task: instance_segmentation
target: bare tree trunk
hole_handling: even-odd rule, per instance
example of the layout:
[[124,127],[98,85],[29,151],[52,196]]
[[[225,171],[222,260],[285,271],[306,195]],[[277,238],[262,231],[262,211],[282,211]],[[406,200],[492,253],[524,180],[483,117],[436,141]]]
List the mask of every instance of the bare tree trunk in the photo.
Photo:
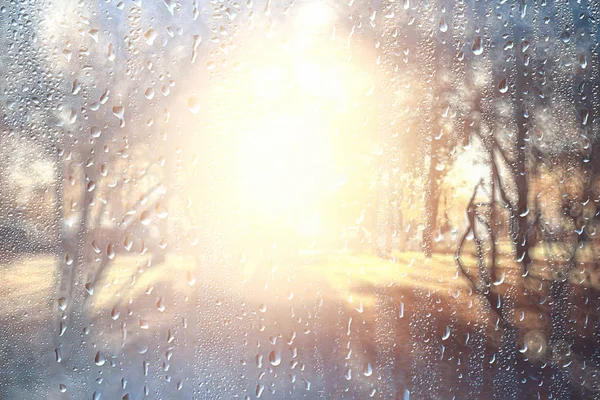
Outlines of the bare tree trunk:
[[58,267],[56,279],[57,299],[67,295],[69,290],[67,283],[68,280],[63,278],[69,275],[70,266],[66,263],[66,258],[64,253],[66,240],[66,233],[64,227],[64,163],[61,154],[57,151],[55,164],[55,214],[54,218],[56,233],[54,246],[55,253],[58,258]]
[[[496,267],[497,263],[497,248],[496,213],[496,182],[497,178],[496,174],[497,172],[495,168],[491,168],[491,184],[490,191],[491,189],[490,208],[490,225],[489,229],[490,243],[490,260],[491,270],[495,272]],[[490,157],[494,157],[493,149],[490,153]]]
[[426,257],[432,257],[434,252],[434,237],[436,233],[439,204],[439,193],[438,174],[436,170],[436,163],[437,159],[433,153],[434,151],[432,147],[432,156],[427,179],[425,200],[426,202],[425,206],[426,222],[425,229],[423,233],[423,244]]
[[376,219],[376,229],[374,239],[375,252],[378,257],[385,258],[390,257],[392,250],[392,234],[390,213],[391,211],[391,195],[389,185],[386,185],[380,182],[377,192]]
[[529,186],[524,147],[526,142],[526,129],[523,123],[518,123],[517,140],[518,145],[517,156],[517,161],[516,165],[517,171],[515,178],[517,193],[516,215],[517,221],[515,242],[517,257],[523,267],[526,274],[532,261],[529,254],[530,244],[528,238],[528,232],[529,228],[528,217],[529,211],[528,204]]
[[[517,128],[516,137],[515,162],[513,176],[517,191],[516,212],[516,230],[514,240],[517,257],[523,267],[525,273],[527,273],[531,262],[529,251],[530,246],[527,235],[529,227],[528,222],[528,215],[529,179],[526,160],[527,154],[528,132],[528,106],[525,97],[526,78],[529,74],[523,58],[527,56],[521,53],[520,46],[514,46],[518,49],[515,55],[516,62],[515,71],[515,95],[516,105],[515,116]],[[514,28],[515,37],[520,40],[524,37],[525,33],[524,29],[521,24],[517,21]]]

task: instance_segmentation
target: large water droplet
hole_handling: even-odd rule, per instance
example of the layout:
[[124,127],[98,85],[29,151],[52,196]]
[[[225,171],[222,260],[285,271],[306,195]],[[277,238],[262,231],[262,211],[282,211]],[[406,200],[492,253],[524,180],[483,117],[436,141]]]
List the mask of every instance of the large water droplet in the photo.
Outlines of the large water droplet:
[[155,208],[155,212],[158,218],[162,219],[167,218],[168,214],[168,211],[165,205],[162,201],[160,201],[156,203]]
[[483,52],[483,45],[481,36],[476,36],[472,47],[472,51],[474,55],[481,55]]
[[148,45],[153,45],[154,42],[157,37],[157,34],[155,30],[153,29],[149,29],[144,35],[144,39]]
[[151,222],[151,213],[148,211],[143,211],[140,215],[140,222],[144,225],[149,225]]
[[104,365],[106,360],[105,359],[103,355],[99,352],[97,352],[97,354],[95,356],[94,361],[97,366],[102,366]]
[[281,352],[277,350],[274,350],[270,352],[269,357],[269,362],[272,364],[270,365],[276,366],[280,365],[281,361]]
[[506,78],[505,78],[501,80],[498,85],[498,89],[500,92],[501,93],[507,93],[508,89],[508,83]]
[[107,246],[107,250],[106,252],[107,256],[110,260],[114,259],[115,255],[115,251],[114,246],[112,243],[109,243]]

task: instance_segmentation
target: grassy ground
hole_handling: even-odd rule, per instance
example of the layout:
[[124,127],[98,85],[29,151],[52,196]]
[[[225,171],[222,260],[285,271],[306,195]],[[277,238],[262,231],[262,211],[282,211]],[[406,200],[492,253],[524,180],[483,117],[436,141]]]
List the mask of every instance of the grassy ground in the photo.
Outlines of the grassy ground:
[[[0,330],[0,398],[90,399],[94,392],[107,399],[138,398],[147,389],[150,398],[273,398],[409,398],[447,399],[456,398],[491,398],[492,388],[503,390],[498,380],[500,334],[483,298],[471,292],[467,280],[456,272],[453,254],[437,254],[427,261],[418,253],[396,253],[392,260],[382,260],[368,254],[334,254],[306,256],[277,261],[237,260],[211,260],[170,255],[164,264],[147,267],[145,258],[116,256],[88,302],[85,321],[89,331],[84,337],[85,345],[64,342],[66,355],[70,346],[83,348],[75,362],[56,363],[54,353],[56,341],[56,295],[54,291],[56,261],[49,257],[25,257],[3,266],[0,293],[5,301],[0,313],[3,324]],[[542,367],[549,357],[548,340],[550,313],[549,302],[539,302],[544,289],[525,297],[519,270],[507,259],[501,259],[506,271],[505,290],[513,290],[517,345],[522,354],[513,367],[515,382],[505,384],[508,390],[518,389],[527,399],[548,396],[549,370]],[[571,324],[578,327],[578,337],[589,337],[593,322],[582,328],[587,308],[582,304]],[[66,387],[60,392],[55,371],[61,370]],[[463,260],[474,273],[475,260],[467,255]],[[578,302],[582,295],[574,284],[570,294]],[[545,274],[543,264],[538,263],[536,273]],[[535,286],[538,279],[527,284]]]

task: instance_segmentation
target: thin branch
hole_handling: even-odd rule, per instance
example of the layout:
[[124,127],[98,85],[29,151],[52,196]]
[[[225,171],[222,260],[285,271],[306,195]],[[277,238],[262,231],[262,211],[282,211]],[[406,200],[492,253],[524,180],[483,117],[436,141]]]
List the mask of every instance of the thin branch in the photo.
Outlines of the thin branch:
[[470,231],[474,231],[475,228],[474,205],[475,198],[477,194],[478,188],[483,184],[483,179],[478,182],[473,191],[472,196],[467,206],[467,216],[469,221],[469,225],[462,237],[456,252],[455,257],[456,262],[459,269],[463,276],[469,280],[473,286],[473,289],[478,293],[477,285],[465,269],[463,264],[461,260],[461,255],[467,238]]
[[498,167],[494,156],[492,151],[491,156],[491,165],[493,174],[496,178],[496,181],[501,198],[508,208],[510,212],[513,217],[515,216],[514,206],[508,197],[499,173]]
[[[473,291],[485,298],[490,307],[490,312],[496,316],[499,325],[504,326],[504,321],[499,311],[492,298],[493,293],[489,290],[485,289],[485,290],[480,289],[475,281],[466,270],[460,258],[466,239],[470,231],[473,231],[474,237],[477,242],[479,240],[476,235],[475,226],[475,199],[479,186],[483,184],[483,179],[474,187],[473,194],[467,206],[467,214],[469,222],[469,226],[463,235],[456,253],[455,259],[458,267],[458,271],[465,277],[470,284]],[[481,245],[478,245],[477,256],[479,262],[482,262],[482,258]]]
[[[121,222],[121,224],[120,228],[127,228],[132,224],[135,219],[134,215],[129,214],[125,216]],[[152,187],[144,194],[143,198],[148,198],[153,195],[163,186],[163,182],[159,182]],[[138,210],[137,209],[142,202],[144,200],[138,200],[133,207],[134,210]]]
[[[494,149],[497,149],[501,156],[504,161],[514,174],[514,161],[509,157],[505,151],[500,145],[498,141],[494,135],[491,135],[485,138],[480,131],[476,131],[476,133],[482,141],[488,152],[492,153]],[[491,149],[489,144],[488,140],[491,140]]]

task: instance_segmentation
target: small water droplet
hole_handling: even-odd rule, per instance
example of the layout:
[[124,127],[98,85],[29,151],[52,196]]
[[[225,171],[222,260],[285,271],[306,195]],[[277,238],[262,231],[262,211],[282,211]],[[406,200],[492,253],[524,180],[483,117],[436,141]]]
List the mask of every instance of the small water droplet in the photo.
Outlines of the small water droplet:
[[373,371],[370,363],[367,363],[363,368],[363,374],[368,377],[369,376],[371,376]]
[[55,349],[55,358],[58,363],[62,362],[62,351],[60,347],[59,347]]
[[114,48],[112,44],[109,44],[108,47],[107,52],[107,56],[109,61],[114,61],[116,57],[116,54]]
[[190,270],[188,270],[187,275],[187,281],[189,286],[193,286],[196,282],[196,278],[195,277]]
[[442,32],[446,32],[448,29],[448,25],[444,17],[442,17],[439,22],[439,30]]
[[123,245],[126,251],[130,251],[133,245],[133,241],[129,235],[125,236],[123,243]]
[[188,107],[190,111],[194,114],[197,114],[200,110],[200,102],[196,96],[190,96],[192,97],[188,98]]
[[158,310],[161,312],[164,312],[165,310],[165,306],[164,301],[162,297],[161,296],[158,300],[156,305]]

